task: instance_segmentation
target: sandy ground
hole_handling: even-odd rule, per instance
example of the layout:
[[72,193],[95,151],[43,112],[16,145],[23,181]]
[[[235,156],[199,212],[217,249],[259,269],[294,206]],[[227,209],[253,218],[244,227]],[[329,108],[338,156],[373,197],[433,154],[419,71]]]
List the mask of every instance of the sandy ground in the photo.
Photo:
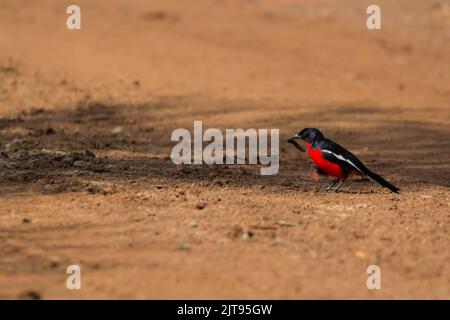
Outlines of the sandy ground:
[[[381,1],[383,30],[367,31],[365,10],[372,1],[280,1],[171,0],[149,1],[78,1],[82,10],[82,31],[70,31],[65,28],[67,1],[0,0],[0,298],[284,298],[293,299],[316,298],[450,298],[449,204],[450,200],[450,1]],[[280,174],[262,177],[257,166],[176,166],[170,161],[170,133],[177,128],[192,128],[194,120],[202,120],[205,128],[280,128]],[[401,195],[393,194],[370,181],[353,178],[337,195],[323,192],[329,180],[310,181],[311,160],[284,141],[305,126],[314,126],[358,155],[368,166],[401,187]],[[74,263],[81,266],[82,290],[66,290],[66,267]],[[366,267],[379,264],[382,272],[382,290],[366,289]]]

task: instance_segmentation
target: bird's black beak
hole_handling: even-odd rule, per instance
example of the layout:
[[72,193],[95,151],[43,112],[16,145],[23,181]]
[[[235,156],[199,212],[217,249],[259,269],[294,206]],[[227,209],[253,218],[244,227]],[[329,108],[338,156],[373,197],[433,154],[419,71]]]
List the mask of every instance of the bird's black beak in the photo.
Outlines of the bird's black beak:
[[300,138],[301,140],[301,136],[297,135],[294,135],[294,136],[287,140],[287,142],[292,144],[298,149],[303,152],[305,152],[305,150],[298,141]]

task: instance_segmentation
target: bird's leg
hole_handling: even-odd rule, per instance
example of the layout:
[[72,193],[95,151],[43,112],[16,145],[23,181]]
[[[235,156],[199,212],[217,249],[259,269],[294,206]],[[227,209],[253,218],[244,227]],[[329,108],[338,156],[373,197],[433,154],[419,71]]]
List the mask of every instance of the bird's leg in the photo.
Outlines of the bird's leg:
[[339,189],[343,184],[345,180],[340,180],[339,183],[334,190],[334,192],[338,192]]
[[326,187],[326,191],[329,191],[341,180],[337,179],[327,188]]

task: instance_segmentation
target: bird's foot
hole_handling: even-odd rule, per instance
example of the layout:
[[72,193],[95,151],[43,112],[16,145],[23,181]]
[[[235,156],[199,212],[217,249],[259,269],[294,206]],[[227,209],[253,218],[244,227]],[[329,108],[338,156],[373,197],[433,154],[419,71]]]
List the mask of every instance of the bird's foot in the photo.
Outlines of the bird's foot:
[[333,187],[340,182],[339,180],[335,180],[330,186],[326,188],[326,192],[330,192],[333,191]]

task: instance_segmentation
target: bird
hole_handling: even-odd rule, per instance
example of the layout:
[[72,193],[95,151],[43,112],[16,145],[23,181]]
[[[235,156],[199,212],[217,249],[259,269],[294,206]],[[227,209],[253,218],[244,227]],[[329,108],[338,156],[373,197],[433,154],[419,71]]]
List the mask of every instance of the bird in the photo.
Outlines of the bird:
[[337,179],[325,190],[337,192],[346,180],[349,177],[354,175],[366,177],[369,177],[384,187],[389,189],[395,193],[399,193],[400,189],[392,184],[376,173],[370,170],[353,154],[335,142],[326,138],[320,130],[315,128],[304,128],[287,141],[293,144],[296,148],[304,152],[305,150],[297,140],[303,140],[307,145],[307,150],[310,157],[317,167],[316,172],[321,175],[331,176]]

